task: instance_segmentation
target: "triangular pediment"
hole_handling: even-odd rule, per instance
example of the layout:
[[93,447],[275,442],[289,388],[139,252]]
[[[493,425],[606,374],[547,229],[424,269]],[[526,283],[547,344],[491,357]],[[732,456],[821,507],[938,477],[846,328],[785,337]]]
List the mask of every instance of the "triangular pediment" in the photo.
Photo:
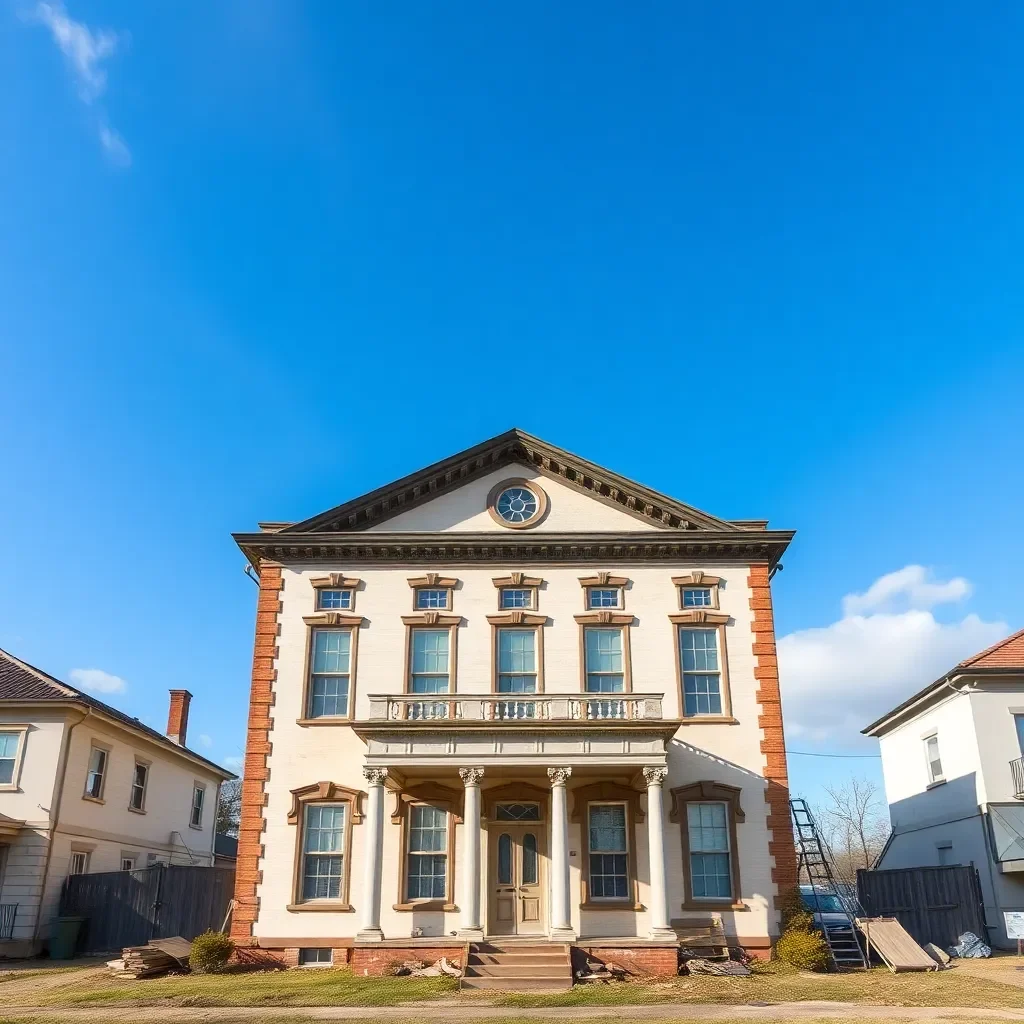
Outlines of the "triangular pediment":
[[[593,516],[577,518],[580,529],[598,531],[633,530],[729,532],[749,529],[752,524],[724,521],[628,479],[519,430],[514,429],[391,483],[299,523],[273,529],[285,535],[386,530],[392,532],[474,531],[487,528],[486,510],[476,491],[486,494],[492,485],[504,477],[534,479],[558,498],[559,507],[576,511],[581,502],[594,501]],[[549,529],[565,529],[554,512],[554,496]],[[431,511],[414,514],[429,504]]]

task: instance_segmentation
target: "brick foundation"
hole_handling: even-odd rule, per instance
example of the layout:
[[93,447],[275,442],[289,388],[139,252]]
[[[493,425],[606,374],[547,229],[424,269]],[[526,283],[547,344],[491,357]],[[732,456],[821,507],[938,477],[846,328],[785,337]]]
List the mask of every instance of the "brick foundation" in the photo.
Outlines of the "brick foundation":
[[587,960],[596,961],[602,964],[613,963],[623,968],[631,975],[642,977],[675,977],[678,972],[678,945],[655,946],[651,945],[637,946],[625,946],[589,945],[583,941],[572,948],[574,972],[583,967]]
[[350,950],[351,957],[349,961],[353,973],[361,975],[378,976],[384,974],[389,966],[411,960],[432,964],[443,957],[456,966],[463,966],[463,946],[441,946],[432,948],[420,946],[401,947],[383,946],[357,946]]

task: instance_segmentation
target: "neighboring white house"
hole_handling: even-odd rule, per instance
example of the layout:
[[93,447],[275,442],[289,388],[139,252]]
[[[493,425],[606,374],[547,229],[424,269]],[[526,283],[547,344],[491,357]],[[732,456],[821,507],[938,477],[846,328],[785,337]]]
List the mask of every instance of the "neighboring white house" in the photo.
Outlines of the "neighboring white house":
[[1004,911],[1024,911],[1024,633],[1023,629],[962,663],[865,729],[865,734],[878,737],[893,834],[877,866],[884,869],[951,864],[975,864],[979,870],[990,937],[995,944],[1009,947],[1003,916]]
[[69,874],[137,869],[157,863],[212,864],[219,785],[234,775],[185,747],[190,693],[172,689],[167,736],[0,650],[0,956],[31,956],[47,938],[57,911],[62,883]]
[[277,951],[284,962],[345,962],[372,972],[431,941],[438,949],[502,935],[618,950],[654,972],[676,973],[677,927],[719,919],[731,940],[764,957],[778,928],[777,892],[796,883],[769,580],[793,533],[768,530],[764,521],[722,521],[515,429],[302,523],[270,524],[235,539],[261,578],[236,880],[235,940]]

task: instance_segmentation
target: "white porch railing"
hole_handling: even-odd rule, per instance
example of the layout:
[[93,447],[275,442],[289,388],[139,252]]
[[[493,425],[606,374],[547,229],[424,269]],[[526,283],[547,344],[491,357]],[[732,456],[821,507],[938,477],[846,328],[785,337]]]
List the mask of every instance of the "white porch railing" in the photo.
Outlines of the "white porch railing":
[[629,693],[618,695],[482,695],[369,695],[370,721],[408,722],[441,720],[513,723],[517,722],[556,721],[598,722],[607,721],[657,720],[663,719],[662,695]]

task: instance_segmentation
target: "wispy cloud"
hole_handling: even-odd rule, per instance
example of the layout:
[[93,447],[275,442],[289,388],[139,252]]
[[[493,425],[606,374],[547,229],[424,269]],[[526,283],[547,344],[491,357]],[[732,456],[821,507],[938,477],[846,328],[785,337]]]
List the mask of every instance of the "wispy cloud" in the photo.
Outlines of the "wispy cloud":
[[117,676],[95,668],[86,669],[76,668],[70,671],[69,677],[73,684],[83,689],[107,694],[124,692],[127,686],[126,681]]
[[96,110],[95,129],[103,151],[114,165],[125,167],[131,164],[131,153],[123,139],[110,125],[104,111],[96,105],[98,99],[105,93],[107,85],[107,72],[103,64],[128,42],[127,34],[105,29],[96,30],[71,18],[62,0],[39,1],[32,13],[32,18],[45,26],[64,57],[82,102]]
[[230,756],[222,759],[223,766],[235,772],[239,772],[242,768],[244,764],[244,758],[241,756]]
[[198,738],[201,746],[208,749],[213,746],[213,741],[211,737],[207,734],[200,734]]

